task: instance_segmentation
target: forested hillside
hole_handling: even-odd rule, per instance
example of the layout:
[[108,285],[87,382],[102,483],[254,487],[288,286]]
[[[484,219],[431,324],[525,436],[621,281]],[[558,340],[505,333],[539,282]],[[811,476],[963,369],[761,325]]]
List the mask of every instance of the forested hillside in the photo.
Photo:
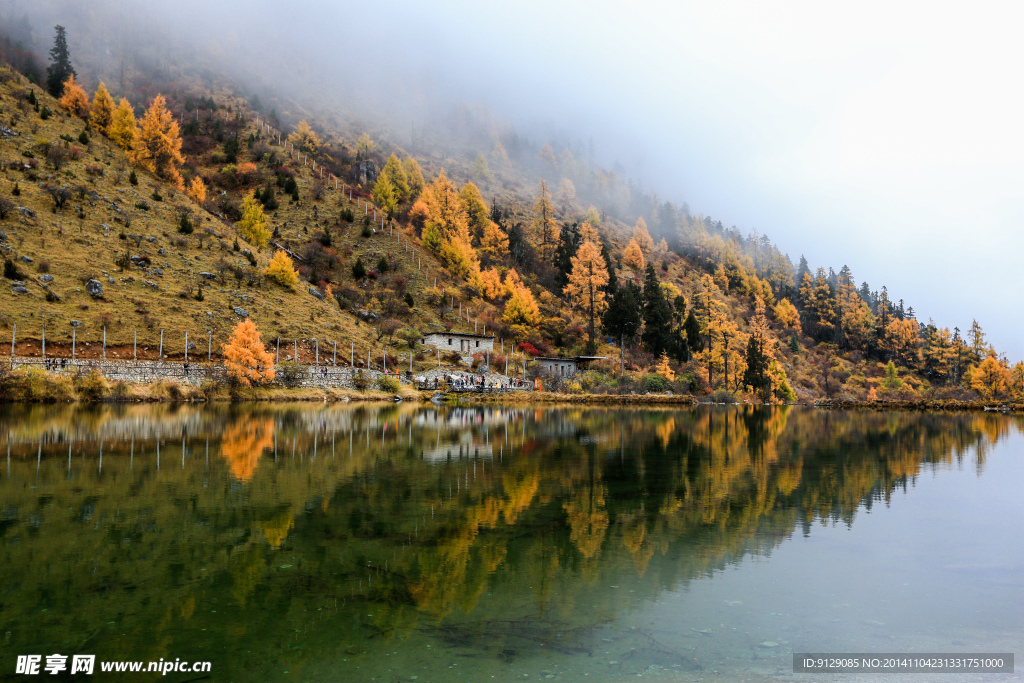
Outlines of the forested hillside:
[[[920,314],[884,287],[856,281],[850,267],[813,267],[801,256],[796,264],[763,234],[742,231],[659,198],[593,162],[585,150],[554,140],[537,143],[469,106],[455,111],[443,126],[412,132],[411,144],[400,145],[387,129],[280,95],[259,97],[223,74],[142,69],[105,84],[103,59],[71,53],[61,26],[47,60],[26,49],[9,21],[0,44],[0,160],[0,237],[11,290],[0,309],[0,327],[17,336],[18,353],[40,353],[43,323],[51,350],[70,346],[71,335],[94,351],[103,334],[113,355],[183,355],[188,332],[194,354],[216,356],[231,327],[246,316],[256,322],[268,344],[281,339],[281,359],[336,361],[381,364],[385,352],[419,370],[439,362],[419,341],[426,332],[448,329],[493,334],[501,340],[494,357],[474,357],[472,365],[519,369],[530,356],[604,356],[575,378],[542,377],[546,388],[568,392],[671,391],[778,402],[822,397],[1011,399],[1024,396],[1024,363],[1012,364],[989,344],[979,321],[945,321],[941,310]],[[468,361],[453,352],[439,361],[463,369]]]

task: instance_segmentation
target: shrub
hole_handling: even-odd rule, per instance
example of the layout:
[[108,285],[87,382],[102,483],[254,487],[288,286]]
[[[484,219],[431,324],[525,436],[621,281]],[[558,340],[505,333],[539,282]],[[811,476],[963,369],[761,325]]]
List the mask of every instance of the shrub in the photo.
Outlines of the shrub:
[[394,377],[388,376],[382,376],[378,378],[377,383],[380,389],[389,393],[397,393],[401,387],[400,381]]
[[363,391],[369,387],[369,376],[361,369],[354,372],[352,380],[354,386],[358,391]]
[[671,390],[671,382],[666,378],[657,374],[650,374],[645,375],[641,383],[641,388],[643,391],[656,392],[663,392]]
[[78,140],[81,144],[85,145],[89,144],[89,137],[87,133],[83,130],[79,135]]
[[81,401],[97,402],[104,400],[109,392],[109,385],[98,369],[93,369],[86,375],[80,375],[75,378],[73,383]]
[[361,257],[358,257],[352,267],[353,278],[357,280],[361,280],[367,275],[367,271],[362,261]]
[[21,272],[11,259],[7,258],[4,262],[4,277],[8,279],[15,280],[23,279]]
[[136,173],[134,169],[130,172],[129,177],[129,181],[131,185],[138,185],[138,178]]
[[361,233],[361,237],[367,238],[371,236],[373,232],[368,223],[364,223]]

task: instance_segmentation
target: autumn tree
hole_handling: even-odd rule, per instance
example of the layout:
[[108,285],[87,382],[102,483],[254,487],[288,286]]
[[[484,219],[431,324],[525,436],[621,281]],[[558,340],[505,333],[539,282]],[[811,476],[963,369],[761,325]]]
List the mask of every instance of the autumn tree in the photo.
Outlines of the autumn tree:
[[493,268],[483,270],[479,272],[478,285],[483,296],[488,299],[495,300],[505,295],[506,290],[502,282],[501,277],[497,270]]
[[487,180],[492,177],[486,158],[483,154],[478,154],[473,164],[472,170],[475,177]]
[[135,148],[138,133],[134,111],[127,99],[122,98],[113,114],[111,123],[108,130],[108,138],[124,150],[129,152]]
[[490,212],[477,186],[473,182],[468,182],[459,190],[459,196],[462,207],[467,219],[470,234],[474,244],[479,244],[490,221]]
[[604,286],[608,283],[607,267],[598,244],[592,239],[587,239],[579,247],[571,260],[572,268],[564,291],[574,305],[582,308],[588,317],[588,353],[592,353],[596,350],[595,335],[595,319],[603,313],[606,307]]
[[786,382],[785,372],[774,356],[775,339],[771,334],[766,315],[764,301],[759,296],[755,300],[755,314],[751,320],[751,331],[747,341],[745,359],[746,366],[741,383],[749,388],[764,402],[771,400]]
[[540,319],[540,309],[532,293],[521,280],[513,268],[506,274],[505,287],[509,296],[502,315],[502,320],[512,328],[514,335],[518,341],[523,341],[532,333]]
[[184,161],[181,151],[182,141],[179,134],[179,127],[166,107],[166,101],[159,93],[154,99],[144,115],[140,125],[136,148],[136,161],[159,177],[183,190],[179,168]]
[[88,96],[85,91],[75,80],[75,76],[71,74],[63,85],[63,93],[60,98],[59,103],[72,114],[81,118],[88,119],[90,112],[90,104]]
[[653,240],[649,233],[645,220],[641,216],[635,224],[632,237],[633,239],[645,254],[651,251],[654,245]]
[[312,130],[308,123],[303,119],[299,123],[295,131],[289,135],[288,139],[297,150],[309,154],[315,155],[321,144],[320,140],[316,133]]
[[663,377],[669,381],[674,381],[676,376],[674,371],[671,369],[670,362],[667,352],[663,352],[660,357],[657,365],[655,368],[655,373]]
[[643,252],[635,239],[631,239],[623,253],[623,265],[632,269],[637,272],[645,270],[645,261]]
[[377,178],[372,193],[374,201],[380,206],[387,215],[389,220],[393,218],[398,209],[400,198],[400,193],[393,183],[389,174],[384,173],[380,173]]
[[280,285],[289,289],[293,289],[299,280],[299,273],[294,269],[291,258],[282,250],[277,250],[264,272],[267,278]]
[[259,200],[255,199],[254,193],[250,192],[243,200],[242,217],[236,225],[239,235],[245,240],[261,249],[267,246],[271,234],[268,228],[262,205]]
[[996,357],[994,353],[990,353],[979,365],[970,371],[970,386],[987,400],[1000,396],[1007,390],[1010,378],[1010,372]]
[[405,169],[395,154],[391,154],[387,160],[380,174],[387,177],[393,187],[397,202],[400,203],[406,201],[410,198],[410,190],[408,177]]
[[551,202],[550,192],[545,181],[541,179],[538,196],[534,205],[534,214],[532,225],[534,237],[544,253],[550,259],[551,253],[559,232],[557,223],[554,216],[554,212]]
[[488,220],[481,240],[480,251],[491,259],[497,261],[507,258],[509,254],[509,240],[508,236],[497,223]]
[[235,326],[227,343],[222,345],[227,375],[245,387],[273,380],[276,376],[274,365],[274,356],[264,348],[260,338],[260,333],[255,323],[249,318]]
[[57,25],[55,29],[56,33],[54,45],[50,50],[51,63],[47,70],[47,89],[53,97],[59,97],[65,83],[69,78],[77,75],[71,64],[67,43],[65,26]]
[[408,198],[411,202],[418,197],[425,187],[425,183],[420,166],[416,160],[411,157],[407,157],[402,163],[403,170],[405,174],[409,190]]
[[799,330],[799,314],[796,308],[787,298],[782,298],[775,306],[773,310],[774,315],[777,321],[785,327]]
[[89,118],[90,124],[104,135],[109,136],[109,130],[112,123],[115,105],[103,82],[101,82],[98,87],[94,95]]
[[465,279],[469,279],[478,269],[478,258],[471,244],[468,220],[459,195],[453,183],[448,180],[443,169],[436,180],[424,189],[422,197],[426,212],[425,224],[422,237],[424,246],[434,253],[456,274]]
[[206,185],[201,177],[197,175],[193,178],[188,187],[187,194],[192,200],[198,204],[201,204],[206,201],[207,193]]

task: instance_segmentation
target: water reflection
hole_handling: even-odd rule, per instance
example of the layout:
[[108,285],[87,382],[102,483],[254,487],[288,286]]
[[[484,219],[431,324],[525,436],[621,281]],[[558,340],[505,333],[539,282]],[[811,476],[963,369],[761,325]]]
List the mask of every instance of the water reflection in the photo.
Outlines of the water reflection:
[[[385,669],[378,656],[385,650],[411,671],[430,646],[468,658],[482,673],[538,657],[597,655],[618,637],[607,629],[618,617],[751,556],[766,555],[790,536],[811,534],[815,523],[853,523],[857,516],[912,485],[922,473],[970,464],[981,475],[991,448],[1020,427],[1019,419],[983,414],[830,413],[783,408],[639,409],[447,409],[404,405],[377,407],[247,406],[243,407],[131,406],[5,408],[0,423],[8,458],[0,486],[0,561],[7,570],[0,579],[0,626],[8,653],[90,652],[109,659],[209,659],[223,676],[245,681],[316,677],[327,671],[357,679]],[[666,636],[634,629],[632,652],[643,652],[647,665],[688,670],[702,666],[708,632],[697,622],[676,629],[692,640],[671,644]]]

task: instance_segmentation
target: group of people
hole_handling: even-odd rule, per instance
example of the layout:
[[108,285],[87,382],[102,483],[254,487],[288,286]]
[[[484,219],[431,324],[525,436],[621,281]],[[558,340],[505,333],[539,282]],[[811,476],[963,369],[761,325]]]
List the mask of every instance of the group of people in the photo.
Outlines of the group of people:
[[[509,378],[505,380],[488,380],[483,376],[471,376],[446,374],[441,377],[435,376],[432,381],[433,389],[438,389],[442,383],[457,391],[474,390],[478,391],[493,390],[507,390],[521,388],[526,386],[521,380],[514,378]],[[432,383],[428,380],[427,387]]]
[[44,359],[45,370],[50,371],[60,369],[66,369],[67,359],[63,358],[59,359],[50,358]]

